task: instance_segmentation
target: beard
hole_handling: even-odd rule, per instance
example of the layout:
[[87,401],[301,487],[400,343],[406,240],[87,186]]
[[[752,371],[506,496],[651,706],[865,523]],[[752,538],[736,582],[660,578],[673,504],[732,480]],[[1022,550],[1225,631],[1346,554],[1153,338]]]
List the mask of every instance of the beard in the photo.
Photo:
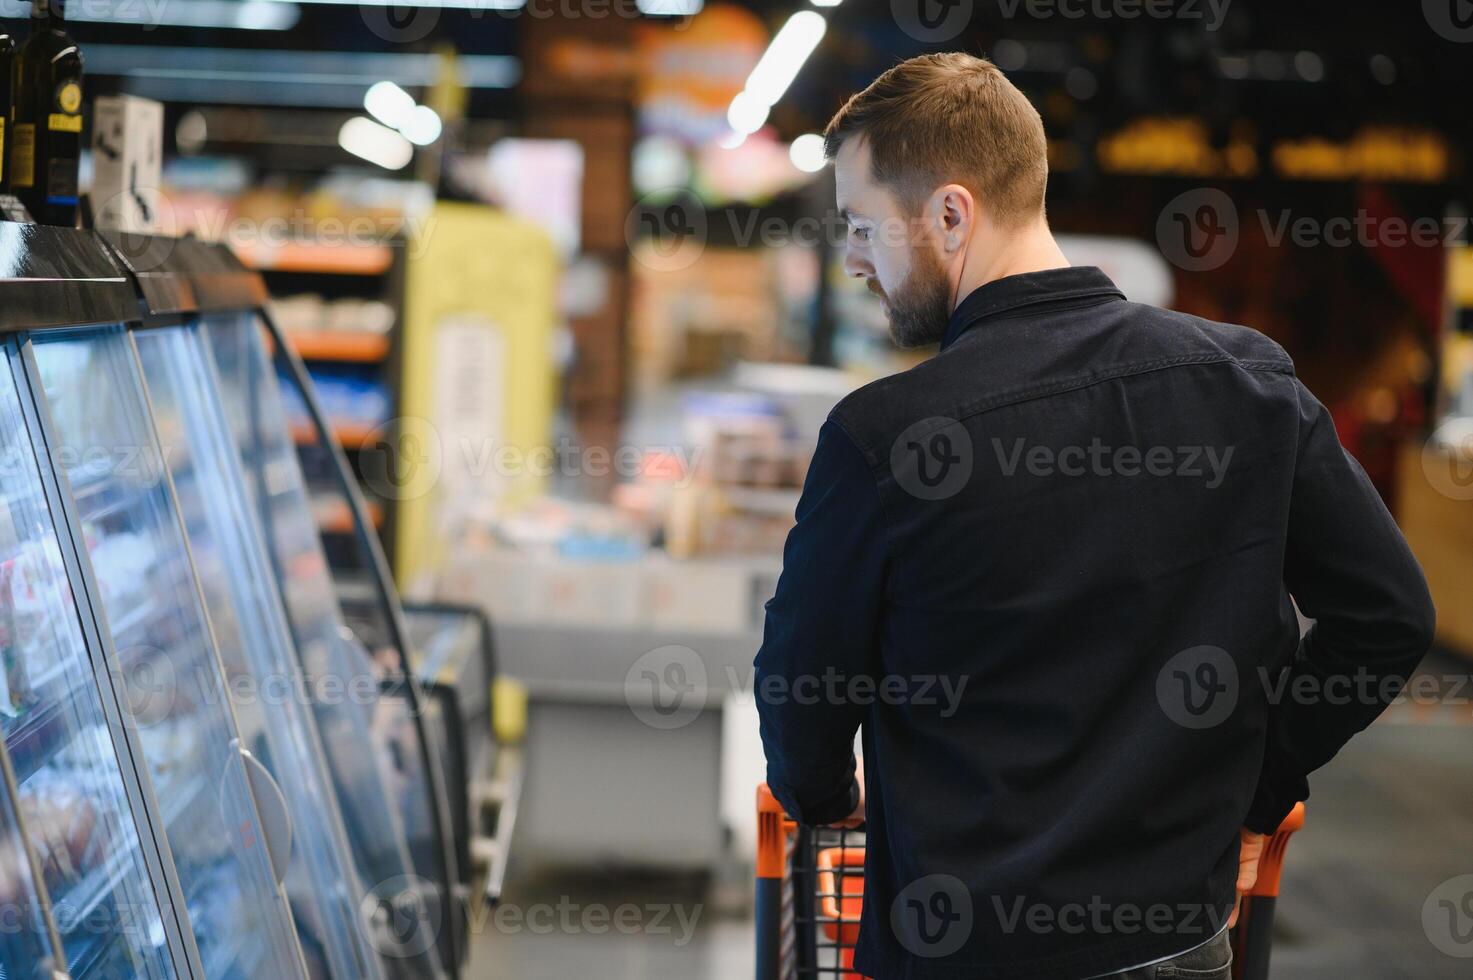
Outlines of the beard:
[[950,317],[950,287],[939,259],[931,248],[924,246],[914,249],[912,269],[903,283],[888,295],[875,279],[868,280],[867,287],[884,302],[892,340],[901,349],[917,348],[939,343],[943,339]]

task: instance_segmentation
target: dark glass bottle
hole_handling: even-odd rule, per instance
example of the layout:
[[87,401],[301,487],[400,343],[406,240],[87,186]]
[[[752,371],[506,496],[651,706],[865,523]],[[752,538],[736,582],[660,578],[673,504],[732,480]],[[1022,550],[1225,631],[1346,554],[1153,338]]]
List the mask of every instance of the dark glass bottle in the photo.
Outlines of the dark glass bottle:
[[0,28],[0,193],[8,193],[10,188],[9,146],[13,91],[14,65],[16,46],[13,36],[8,32]]
[[13,125],[10,137],[10,187],[39,223],[74,227],[77,221],[79,156],[81,147],[83,59],[79,48],[65,31],[63,0],[32,0],[32,31],[16,55],[14,72]]

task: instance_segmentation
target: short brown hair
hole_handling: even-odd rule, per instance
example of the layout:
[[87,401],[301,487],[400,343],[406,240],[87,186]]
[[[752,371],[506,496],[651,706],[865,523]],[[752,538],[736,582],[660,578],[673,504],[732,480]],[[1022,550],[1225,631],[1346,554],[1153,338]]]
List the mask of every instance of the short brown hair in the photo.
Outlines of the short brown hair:
[[956,181],[971,190],[1000,225],[1017,225],[1042,213],[1047,176],[1046,140],[1039,112],[991,61],[963,53],[954,52],[916,56],[893,67],[848,100],[827,125],[824,134],[826,155],[832,159],[846,140],[856,136],[869,142],[874,180],[893,189],[905,207],[916,210],[934,188]]

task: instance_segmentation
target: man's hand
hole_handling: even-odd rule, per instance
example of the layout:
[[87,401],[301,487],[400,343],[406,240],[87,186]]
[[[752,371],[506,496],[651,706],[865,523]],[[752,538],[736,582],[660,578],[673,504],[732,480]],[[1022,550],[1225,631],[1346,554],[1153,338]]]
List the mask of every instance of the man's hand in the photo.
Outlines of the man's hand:
[[1237,898],[1228,922],[1230,928],[1236,925],[1244,895],[1256,885],[1259,861],[1268,840],[1268,836],[1242,828],[1240,834],[1239,870],[1236,885]]
[[863,768],[856,769],[855,778],[859,789],[857,805],[852,813],[841,821],[829,826],[845,829],[854,829],[864,824],[865,820],[865,786]]

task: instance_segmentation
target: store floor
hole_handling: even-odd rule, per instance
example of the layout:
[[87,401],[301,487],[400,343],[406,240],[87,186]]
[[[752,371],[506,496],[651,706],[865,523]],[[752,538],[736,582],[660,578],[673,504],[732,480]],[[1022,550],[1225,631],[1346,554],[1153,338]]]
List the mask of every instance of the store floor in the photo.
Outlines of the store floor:
[[[1467,978],[1473,972],[1472,959],[1454,959],[1434,946],[1422,924],[1429,895],[1447,879],[1473,872],[1473,686],[1458,689],[1455,679],[1442,702],[1416,700],[1394,707],[1313,778],[1308,826],[1291,844],[1278,913],[1273,976],[1290,980],[1363,980]],[[600,872],[520,876],[509,882],[504,904],[514,911],[482,922],[474,939],[472,980],[749,980],[753,973],[751,919],[715,913],[698,881]],[[1470,667],[1459,660],[1435,658],[1423,668],[1441,677],[1467,678]]]

